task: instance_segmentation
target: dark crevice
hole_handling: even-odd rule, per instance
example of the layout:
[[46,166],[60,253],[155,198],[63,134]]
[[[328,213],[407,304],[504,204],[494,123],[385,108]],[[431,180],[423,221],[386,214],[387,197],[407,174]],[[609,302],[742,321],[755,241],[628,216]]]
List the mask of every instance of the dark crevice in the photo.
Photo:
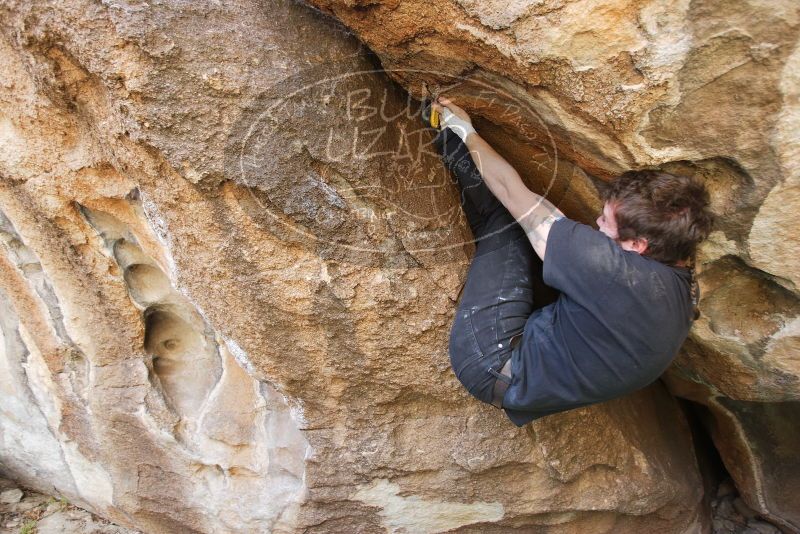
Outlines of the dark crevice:
[[779,534],[781,530],[767,519],[748,507],[742,498],[734,480],[725,465],[711,435],[711,430],[716,424],[715,419],[710,409],[705,405],[682,398],[676,398],[688,421],[703,487],[702,507],[704,511],[703,515],[711,518],[710,534],[751,534],[755,532],[767,532],[773,528],[775,534]]
[[707,406],[685,399],[677,398],[688,420],[700,472],[703,481],[704,497],[704,506],[710,506],[710,495],[713,495],[720,483],[729,475],[709,433],[708,429],[713,423],[713,416]]

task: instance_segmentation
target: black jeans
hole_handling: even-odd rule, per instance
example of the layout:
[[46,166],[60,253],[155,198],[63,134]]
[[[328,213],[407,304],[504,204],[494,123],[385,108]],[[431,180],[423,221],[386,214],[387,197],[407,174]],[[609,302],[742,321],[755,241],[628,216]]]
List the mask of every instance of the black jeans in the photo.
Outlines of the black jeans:
[[541,276],[541,261],[535,253],[521,226],[486,186],[466,146],[456,134],[446,128],[439,132],[434,142],[448,168],[457,178],[461,196],[461,203],[476,242],[476,248],[450,333],[449,351],[452,368],[458,379],[472,395],[484,402],[491,404],[496,374],[511,356],[510,339],[522,331],[527,320],[534,310],[534,286],[541,285],[534,279]]

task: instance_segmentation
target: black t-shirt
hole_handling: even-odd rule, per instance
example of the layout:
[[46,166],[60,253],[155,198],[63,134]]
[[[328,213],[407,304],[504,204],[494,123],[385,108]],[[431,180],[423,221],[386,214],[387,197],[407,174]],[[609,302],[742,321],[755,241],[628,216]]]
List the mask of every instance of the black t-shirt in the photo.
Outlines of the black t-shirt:
[[547,415],[619,397],[653,383],[670,364],[688,334],[692,321],[689,269],[671,267],[631,251],[626,251],[600,231],[563,217],[552,225],[547,241],[543,272],[544,283],[562,292],[557,301],[534,312],[525,324],[522,344],[511,359],[512,381],[503,399],[504,412],[517,427]]

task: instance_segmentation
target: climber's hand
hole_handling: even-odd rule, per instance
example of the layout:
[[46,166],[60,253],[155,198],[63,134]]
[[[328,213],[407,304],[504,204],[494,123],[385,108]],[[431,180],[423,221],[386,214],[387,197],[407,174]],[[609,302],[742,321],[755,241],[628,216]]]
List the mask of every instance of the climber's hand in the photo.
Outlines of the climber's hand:
[[442,127],[449,128],[465,142],[470,134],[475,133],[475,130],[471,123],[469,115],[460,107],[454,104],[448,99],[440,96],[432,105],[433,109],[440,112],[442,117],[441,121]]
[[444,115],[444,108],[448,109],[457,117],[471,124],[471,120],[467,112],[462,108],[453,103],[449,99],[440,96],[432,105],[432,108]]

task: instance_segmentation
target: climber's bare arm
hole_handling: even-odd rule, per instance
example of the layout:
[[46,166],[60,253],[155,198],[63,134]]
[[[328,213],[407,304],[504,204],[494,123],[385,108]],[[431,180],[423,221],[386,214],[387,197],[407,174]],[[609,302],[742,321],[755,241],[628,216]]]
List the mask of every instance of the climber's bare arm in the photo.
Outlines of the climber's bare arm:
[[526,187],[516,170],[483,139],[476,133],[471,133],[466,140],[466,145],[484,181],[492,192],[524,229],[537,255],[544,260],[547,240],[552,223],[564,214],[550,202]]
[[[465,143],[484,181],[490,190],[515,218],[525,231],[537,255],[543,260],[545,256],[547,238],[553,222],[564,215],[551,202],[527,188],[516,170],[485,141],[476,131],[467,135]],[[460,118],[470,121],[465,111],[442,96],[438,101],[448,108]]]

